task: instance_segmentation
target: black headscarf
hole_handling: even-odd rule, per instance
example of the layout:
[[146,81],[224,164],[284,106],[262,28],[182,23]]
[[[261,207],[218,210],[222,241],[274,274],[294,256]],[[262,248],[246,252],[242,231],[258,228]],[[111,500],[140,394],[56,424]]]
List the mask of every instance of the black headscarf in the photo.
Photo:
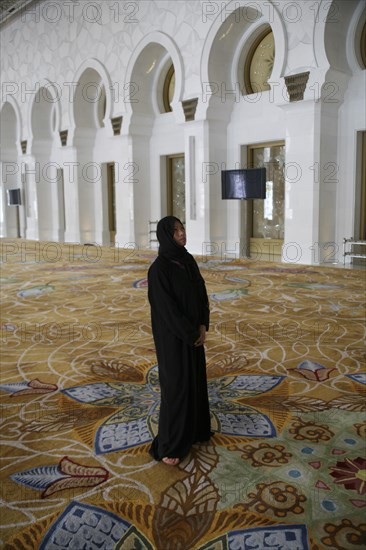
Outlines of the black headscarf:
[[173,216],[167,216],[158,221],[156,233],[159,244],[159,255],[168,260],[172,261],[184,262],[188,260],[189,254],[185,247],[178,244],[174,239],[174,227],[177,222],[183,225],[179,219]]
[[158,251],[159,257],[179,265],[186,270],[189,278],[193,281],[203,281],[197,265],[193,257],[184,246],[179,245],[174,239],[174,227],[177,222],[183,225],[181,221],[174,216],[167,216],[158,221],[156,233],[159,244],[159,249]]

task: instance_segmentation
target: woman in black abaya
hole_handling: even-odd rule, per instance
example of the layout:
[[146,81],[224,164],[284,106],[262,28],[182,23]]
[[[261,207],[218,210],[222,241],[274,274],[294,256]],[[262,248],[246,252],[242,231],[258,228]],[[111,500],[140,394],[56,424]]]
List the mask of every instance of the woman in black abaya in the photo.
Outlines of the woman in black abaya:
[[207,389],[206,366],[204,346],[206,331],[209,327],[209,306],[205,284],[195,260],[185,248],[186,240],[185,230],[179,219],[172,216],[167,216],[159,221],[157,228],[157,236],[159,243],[159,252],[148,273],[148,296],[151,308],[152,329],[158,362],[161,398],[158,433],[151,445],[150,454],[156,459],[170,465],[177,465],[188,453],[193,443],[209,440],[211,434],[210,427],[210,416]]

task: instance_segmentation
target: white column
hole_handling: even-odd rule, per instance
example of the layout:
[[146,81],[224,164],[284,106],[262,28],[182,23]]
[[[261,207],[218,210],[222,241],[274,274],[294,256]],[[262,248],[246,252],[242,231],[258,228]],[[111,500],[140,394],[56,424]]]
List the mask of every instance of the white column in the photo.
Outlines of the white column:
[[319,163],[319,115],[320,105],[312,101],[300,101],[284,105],[283,109],[286,115],[286,155],[285,184],[285,233],[282,260],[286,262],[296,262],[308,264],[316,263],[317,258],[314,254],[313,247],[319,240],[319,182],[314,175],[314,171]]
[[65,242],[80,243],[80,231],[79,208],[78,178],[77,161],[77,156],[76,147],[62,147],[63,162],[62,165],[64,172],[65,213]]
[[210,215],[211,217],[209,197],[210,173],[211,167],[209,162],[209,146],[208,141],[207,122],[203,121],[194,121],[184,123],[184,135],[186,192],[186,217],[187,247],[191,253],[199,255],[211,255],[215,247],[210,234]]
[[22,165],[24,168],[25,196],[26,206],[26,239],[31,240],[39,240],[39,229],[38,206],[38,195],[37,182],[39,179],[39,166],[36,162],[33,156],[27,155],[22,156]]
[[337,194],[339,185],[338,160],[338,113],[340,102],[328,103],[322,99],[318,101],[307,100],[290,103],[282,107],[286,115],[286,158],[285,181],[285,235],[282,258],[283,262],[291,262],[308,264],[333,263],[340,261],[340,253],[336,240]]
[[123,248],[133,246],[135,242],[134,217],[134,185],[133,180],[138,178],[138,173],[135,175],[137,164],[135,166],[132,155],[131,139],[127,134],[118,138],[121,144],[120,153],[118,160],[115,164],[115,190],[116,212],[116,231],[115,246]]

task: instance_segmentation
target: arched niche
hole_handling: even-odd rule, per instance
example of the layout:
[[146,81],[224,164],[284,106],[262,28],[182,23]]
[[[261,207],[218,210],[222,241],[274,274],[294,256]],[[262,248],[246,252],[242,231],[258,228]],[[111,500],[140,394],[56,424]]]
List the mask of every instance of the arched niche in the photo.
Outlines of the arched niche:
[[318,67],[332,69],[344,73],[350,73],[350,64],[347,55],[347,35],[349,31],[350,25],[356,11],[359,11],[363,0],[350,0],[344,1],[334,0],[331,2],[321,2],[315,15],[316,18],[314,30],[314,54]]
[[111,161],[108,140],[112,138],[110,115],[111,107],[111,91],[110,80],[102,65],[93,60],[90,67],[84,63],[77,73],[75,90],[73,98],[72,127],[70,142],[74,146],[76,159],[75,176],[77,183],[76,190],[71,177],[66,183],[71,194],[76,192],[76,214],[69,223],[78,224],[77,231],[80,235],[81,242],[89,242],[101,244],[109,243],[109,232],[107,226],[107,169],[105,160]]
[[174,94],[170,106],[178,119],[181,113],[179,106],[182,96],[184,76],[181,55],[174,41],[162,32],[152,32],[145,36],[137,46],[130,59],[127,69],[123,88],[127,114],[138,114],[155,116],[166,111],[160,98],[163,91],[165,78],[171,66],[174,66]]
[[61,94],[56,85],[47,79],[42,79],[38,84],[38,89],[30,102],[27,115],[28,131],[29,135],[28,140],[29,149],[32,150],[34,137],[39,140],[53,140],[55,145],[61,144],[58,140],[59,136],[58,132],[60,128],[61,112]]
[[102,77],[94,68],[88,68],[81,75],[77,83],[73,101],[74,101],[74,119],[76,128],[91,128],[96,130],[100,128],[104,127],[104,120],[106,116],[106,103],[107,99],[105,87]]
[[[235,244],[240,240],[240,251],[247,242],[248,235],[245,225],[250,216],[248,204],[234,201],[222,202],[220,171],[225,167],[234,167],[244,162],[244,154],[239,152],[240,148],[231,144],[249,142],[249,135],[253,130],[253,109],[258,113],[262,107],[271,120],[276,118],[277,107],[273,101],[267,101],[273,85],[279,91],[286,63],[287,45],[285,26],[277,10],[276,3],[234,0],[225,4],[225,8],[220,11],[213,22],[206,38],[201,59],[202,100],[198,105],[198,119],[206,119],[213,129],[210,139],[207,162],[213,167],[206,179],[207,184],[204,190],[206,201],[205,208],[210,211],[210,240],[217,242],[223,241],[229,234],[229,240]],[[245,66],[257,41],[269,32],[273,33],[275,48],[275,56],[271,74],[269,90],[252,91],[245,83]],[[249,98],[243,97],[254,93],[255,97]]]
[[111,122],[112,112],[120,100],[118,93],[120,89],[118,86],[114,89],[108,72],[103,64],[95,58],[89,58],[82,63],[74,76],[72,92],[69,99],[69,118],[70,122],[68,130],[68,145],[74,145],[74,139],[76,128],[80,129],[85,128],[104,129],[107,136],[113,136],[113,131]]
[[349,26],[347,45],[347,58],[350,66],[353,73],[366,69],[366,8],[364,3],[361,1],[355,10]]
[[154,103],[153,96],[154,84],[156,77],[159,73],[159,68],[161,60],[166,54],[165,48],[159,44],[151,43],[140,53],[133,70],[131,80],[126,87],[126,90],[129,90],[128,98],[131,102],[132,111],[140,113],[149,114],[153,116],[156,114],[153,107]]
[[35,96],[31,111],[31,125],[33,140],[38,141],[44,141],[46,147],[51,148],[52,146],[52,141],[56,128],[55,116],[56,112],[55,104],[51,95],[47,88],[41,87]]
[[1,153],[2,159],[5,151],[10,148],[13,152],[14,149],[17,154],[17,146],[16,148],[19,133],[18,128],[18,123],[15,109],[11,104],[11,103],[7,101],[3,105],[0,112],[1,121],[0,132],[0,143],[2,154]]
[[[134,238],[139,246],[149,246],[148,221],[156,219],[165,214],[167,207],[167,175],[166,162],[169,154],[184,154],[184,127],[179,123],[184,122],[184,115],[182,106],[183,64],[181,55],[174,41],[163,32],[153,32],[146,35],[138,44],[129,61],[123,86],[126,112],[124,120],[124,132],[130,135],[132,156],[128,159],[136,169],[137,186],[131,179],[122,178],[124,187],[121,195],[133,197],[133,225]],[[165,80],[172,65],[175,73],[174,93],[170,103],[171,111],[165,108],[163,98]]]
[[238,100],[239,96],[248,92],[245,87],[244,70],[246,61],[255,40],[265,32],[273,31],[276,53],[270,81],[279,81],[283,75],[286,53],[286,37],[283,24],[274,5],[269,9],[259,3],[255,3],[244,0],[230,1],[225,8],[226,17],[223,21],[223,13],[219,14],[212,25],[205,42],[201,63],[202,99],[201,110],[205,111],[210,105],[211,101],[216,97],[215,109],[220,102],[223,108],[228,106]]

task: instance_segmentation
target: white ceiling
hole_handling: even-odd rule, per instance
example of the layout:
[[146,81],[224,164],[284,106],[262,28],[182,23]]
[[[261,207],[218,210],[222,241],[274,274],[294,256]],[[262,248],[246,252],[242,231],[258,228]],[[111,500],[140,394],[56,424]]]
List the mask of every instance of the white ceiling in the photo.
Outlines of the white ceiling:
[[20,10],[35,0],[0,0],[0,25],[9,19]]

